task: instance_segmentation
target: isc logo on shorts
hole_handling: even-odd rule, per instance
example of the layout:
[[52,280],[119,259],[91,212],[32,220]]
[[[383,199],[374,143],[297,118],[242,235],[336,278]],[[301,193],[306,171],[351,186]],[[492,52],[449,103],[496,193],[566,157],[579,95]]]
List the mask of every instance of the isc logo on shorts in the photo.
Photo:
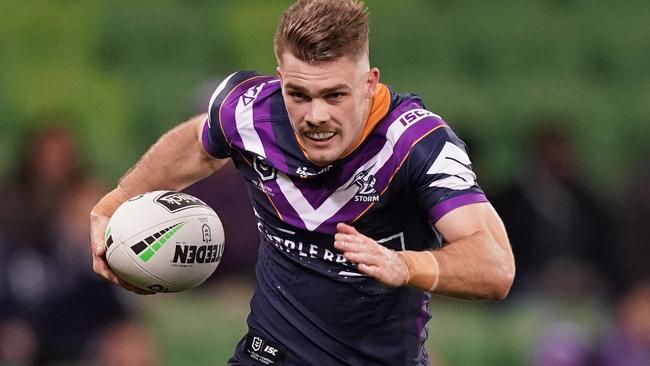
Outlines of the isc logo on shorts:
[[256,364],[265,365],[279,365],[286,355],[286,351],[283,346],[260,335],[250,333],[246,335],[245,354],[250,360],[256,361]]

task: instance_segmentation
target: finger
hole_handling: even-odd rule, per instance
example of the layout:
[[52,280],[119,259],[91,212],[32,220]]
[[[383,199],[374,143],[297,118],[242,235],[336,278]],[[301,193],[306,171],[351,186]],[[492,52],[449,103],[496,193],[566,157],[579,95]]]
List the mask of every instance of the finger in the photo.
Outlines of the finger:
[[337,240],[344,240],[351,241],[351,240],[356,237],[354,235],[342,233],[339,232],[334,235],[334,239]]
[[348,238],[346,234],[340,233],[336,233],[334,236],[334,240],[337,241],[342,242],[347,240]]
[[342,255],[347,259],[355,263],[360,264],[372,265],[376,265],[380,264],[381,259],[377,255],[373,253],[365,252],[346,252]]
[[[94,211],[90,212],[90,222],[93,227],[98,228],[102,225],[104,229],[108,224],[110,218],[99,214]],[[92,240],[98,242],[103,241],[103,237],[104,233],[100,231],[94,231],[90,234],[92,234]]]
[[345,239],[335,240],[334,245],[335,248],[343,252],[360,252],[368,250],[368,246],[364,243],[359,241],[359,239],[357,238],[346,237]]
[[380,267],[372,265],[362,263],[357,265],[357,267],[360,272],[369,276],[373,277],[377,277],[380,271]]
[[93,271],[101,277],[131,292],[142,295],[148,295],[155,294],[155,292],[148,291],[129,284],[118,277],[110,268],[105,257],[105,249],[103,243],[103,234],[98,235],[98,232],[104,232],[107,225],[102,226],[102,222],[99,222],[100,230],[95,226],[93,233],[93,239],[99,241],[98,237],[102,238],[97,246],[95,241],[93,243]]
[[156,293],[154,292],[145,290],[138,287],[132,285],[116,277],[118,282],[117,283],[118,285],[131,292],[133,292],[140,295],[151,295]]
[[93,260],[93,269],[95,273],[107,280],[116,284],[118,284],[117,277],[112,271],[108,265],[105,261],[101,259]]
[[105,254],[105,250],[102,246],[98,246],[93,248],[92,257],[93,266],[93,270],[104,277],[106,277],[102,274],[108,273],[113,274],[108,264]]
[[342,235],[347,238],[351,240],[359,242],[360,243],[373,242],[375,241],[366,236],[358,231],[352,226],[348,225],[344,223],[340,223],[336,225],[339,231],[335,235]]
[[93,253],[99,256],[103,255],[105,250],[104,245],[105,247],[104,237],[109,220],[109,218],[105,216],[101,216],[91,211],[90,217],[91,227],[91,241]]
[[363,240],[361,241],[356,241],[346,242],[342,245],[336,242],[335,243],[335,247],[345,253],[343,254],[352,253],[367,253],[372,255],[378,257],[384,256],[386,248],[382,246],[371,240]]
[[345,241],[341,240],[335,240],[334,243],[334,248],[338,249],[340,251],[345,252],[347,243]]
[[353,226],[340,222],[342,223],[338,223],[336,227],[338,232],[346,234],[359,234],[359,233]]
[[115,284],[120,285],[120,280],[117,276],[111,269],[104,257],[94,257],[93,260],[93,268],[94,272],[98,274],[101,277]]
[[154,294],[155,292],[148,291],[137,287],[130,284],[122,280],[116,275],[112,272],[110,268],[105,261],[99,260],[93,263],[94,271],[101,277],[127,290],[138,294],[145,295]]
[[104,257],[106,253],[105,245],[102,243],[100,244],[94,245],[93,255],[97,257]]
[[345,248],[346,245],[351,243],[355,241],[356,240],[353,236],[345,234],[340,233],[336,233],[335,236],[334,240],[335,248],[337,245],[342,246],[337,248],[337,249],[341,249]]

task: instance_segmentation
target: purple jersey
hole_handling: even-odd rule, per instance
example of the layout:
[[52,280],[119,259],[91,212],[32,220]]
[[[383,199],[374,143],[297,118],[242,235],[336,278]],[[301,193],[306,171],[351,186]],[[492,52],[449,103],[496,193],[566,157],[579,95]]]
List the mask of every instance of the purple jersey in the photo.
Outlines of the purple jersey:
[[246,181],[257,218],[261,241],[256,272],[256,283],[248,319],[249,333],[238,346],[231,364],[278,365],[424,365],[429,363],[424,345],[427,335],[425,325],[430,317],[427,306],[430,295],[417,289],[405,287],[387,287],[362,274],[332,246],[337,222],[350,223],[362,233],[392,250],[426,250],[443,244],[432,224],[448,212],[463,205],[488,201],[478,185],[463,144],[440,117],[425,109],[419,98],[413,95],[392,94],[389,111],[353,153],[327,166],[316,166],[305,158],[288,118],[278,78],[250,72],[238,72],[229,76],[217,89],[211,99],[208,119],[203,130],[204,148],[215,158],[231,158]]

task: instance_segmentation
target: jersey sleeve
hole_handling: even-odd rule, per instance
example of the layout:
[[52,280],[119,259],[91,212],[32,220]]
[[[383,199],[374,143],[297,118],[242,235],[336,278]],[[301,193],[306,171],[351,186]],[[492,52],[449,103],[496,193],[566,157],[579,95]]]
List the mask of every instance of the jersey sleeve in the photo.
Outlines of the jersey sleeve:
[[221,108],[227,98],[232,99],[234,90],[241,84],[254,77],[259,76],[259,74],[253,71],[239,71],[230,75],[220,83],[212,95],[209,103],[208,112],[208,116],[204,124],[202,132],[202,142],[205,149],[210,155],[216,158],[222,159],[230,157],[230,143],[228,134],[226,134],[221,117]]
[[477,183],[476,177],[464,143],[459,139],[449,127],[445,126],[436,130],[419,141],[412,149],[407,162],[407,174],[422,208],[426,211],[430,222],[435,223],[447,213],[457,208],[470,204],[488,201],[484,193]]

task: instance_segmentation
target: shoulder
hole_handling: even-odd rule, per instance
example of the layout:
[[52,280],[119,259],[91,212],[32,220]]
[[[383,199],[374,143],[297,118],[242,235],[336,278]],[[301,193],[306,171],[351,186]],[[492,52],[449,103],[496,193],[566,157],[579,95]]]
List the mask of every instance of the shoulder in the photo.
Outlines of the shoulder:
[[276,77],[262,74],[255,71],[237,71],[224,79],[215,89],[210,99],[208,118],[210,122],[221,122],[223,109],[227,107],[232,107],[236,108],[237,103],[241,101],[246,106],[256,99],[263,88],[276,84],[279,89],[279,84]]
[[449,130],[449,125],[437,114],[427,109],[417,95],[411,94],[392,94],[391,99],[391,105],[387,114],[378,125],[373,133],[376,137],[386,141],[397,156],[400,156],[400,160],[409,155],[412,149],[419,145],[430,143],[431,136],[435,136],[434,139],[443,138],[448,133],[444,130]]
[[[450,198],[470,193],[472,198],[482,202],[486,199],[477,183],[477,178],[465,144],[455,133],[449,125],[445,123],[442,127],[431,129],[431,133],[422,136],[414,143],[406,160],[404,171],[414,185],[430,193],[430,197],[426,198],[427,202],[432,199],[444,201]],[[439,214],[433,217],[441,218]]]
[[465,166],[467,170],[471,170],[471,163],[464,143],[455,133],[450,125],[439,115],[426,108],[419,97],[413,94],[393,94],[391,108],[380,128],[380,132],[384,134],[386,139],[392,146],[393,151],[400,157],[400,161],[406,163],[406,171],[421,173],[430,175],[448,170],[450,162],[455,162],[460,166]]
[[284,111],[280,83],[276,76],[263,75],[253,71],[240,71],[228,76],[215,90],[210,101],[207,124],[213,134],[222,135],[222,139],[232,146],[260,154],[262,150],[259,134],[268,134],[269,129],[265,122],[283,117],[286,113]]

